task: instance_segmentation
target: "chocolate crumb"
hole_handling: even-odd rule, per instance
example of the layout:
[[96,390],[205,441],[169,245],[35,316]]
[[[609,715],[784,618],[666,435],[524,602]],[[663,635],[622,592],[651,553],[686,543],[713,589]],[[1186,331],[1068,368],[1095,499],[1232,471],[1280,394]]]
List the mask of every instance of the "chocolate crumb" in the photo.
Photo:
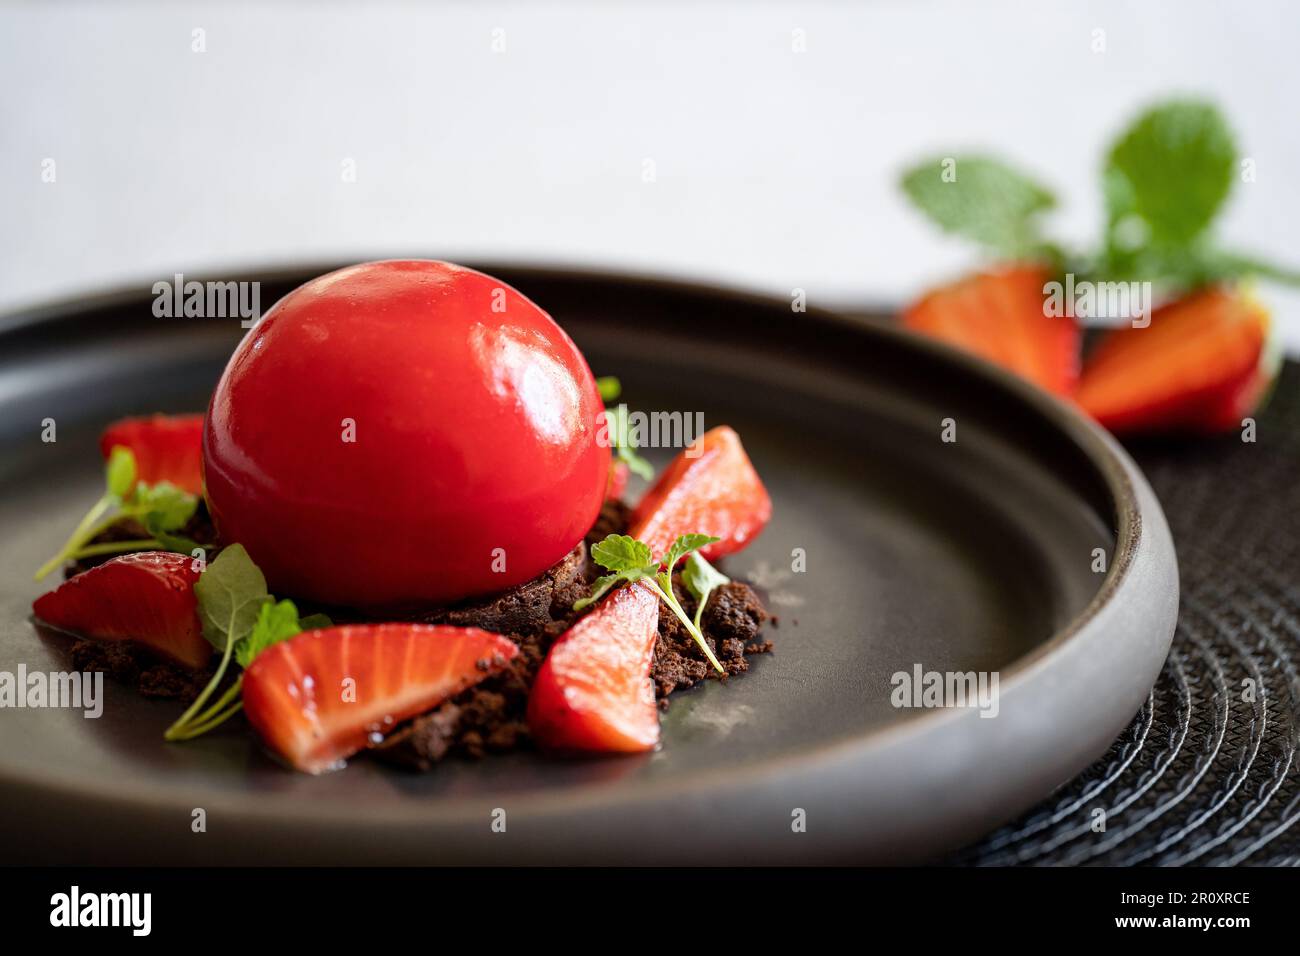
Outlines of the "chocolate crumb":
[[99,641],[76,639],[68,652],[74,669],[87,672],[101,671],[115,680],[135,687],[141,695],[149,698],[172,699],[187,703],[195,700],[211,678],[215,667],[195,670],[166,659],[146,646],[130,641]]
[[[747,584],[734,581],[719,588],[711,595],[701,618],[701,629],[724,670],[721,674],[711,665],[685,627],[672,614],[661,614],[659,636],[651,675],[662,708],[666,709],[666,698],[676,690],[688,688],[706,679],[724,679],[749,670],[748,653],[768,653],[772,648],[771,642],[754,642],[768,615],[757,595]],[[674,591],[687,614],[694,616],[696,602],[682,584],[679,576],[674,579]]]

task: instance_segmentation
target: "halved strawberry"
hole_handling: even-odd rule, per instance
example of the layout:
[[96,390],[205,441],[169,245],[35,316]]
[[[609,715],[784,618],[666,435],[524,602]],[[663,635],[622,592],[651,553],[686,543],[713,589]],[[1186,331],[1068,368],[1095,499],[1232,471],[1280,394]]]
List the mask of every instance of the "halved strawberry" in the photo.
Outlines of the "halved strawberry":
[[187,555],[150,551],[119,556],[75,576],[33,602],[34,617],[49,626],[95,640],[111,641],[134,640],[189,668],[201,668],[208,662],[213,648],[202,634],[193,587],[199,576]]
[[1081,329],[1076,321],[1066,316],[1046,316],[1044,286],[1050,275],[1039,267],[1025,265],[971,276],[930,292],[903,313],[903,327],[942,341],[998,365],[1057,395],[1069,395],[1078,380]]
[[260,653],[243,674],[243,702],[247,718],[266,743],[298,769],[314,774],[330,769],[406,719],[429,709],[505,668],[518,653],[516,645],[504,637],[477,629],[404,623],[336,626],[303,632]]
[[741,550],[764,529],[771,515],[771,501],[736,433],[726,425],[709,430],[699,439],[700,447],[686,449],[679,453],[646,493],[633,513],[629,534],[647,544],[656,556],[661,554],[679,534],[697,532],[722,539],[700,550],[705,558],[712,559]]
[[135,454],[138,479],[150,485],[165,480],[192,494],[202,494],[202,454],[201,439],[204,416],[200,414],[170,416],[157,414],[152,416],[122,419],[108,426],[100,438],[100,451],[106,460],[114,446],[125,446]]
[[659,741],[659,725],[653,687],[649,678],[657,633],[659,598],[641,583],[618,588],[556,641],[538,672],[529,696],[527,716],[530,729],[539,746],[560,752],[639,752],[653,749]]
[[630,468],[626,462],[617,460],[610,463],[609,468],[606,495],[607,500],[619,500],[626,489],[630,474]]
[[1277,371],[1276,351],[1266,349],[1270,322],[1267,310],[1253,298],[1233,289],[1212,286],[1156,310],[1146,328],[1122,328],[1109,332],[1089,357],[1075,398],[1082,409],[1116,434],[1155,431],[1216,432],[1240,427],[1240,420],[1258,405]]

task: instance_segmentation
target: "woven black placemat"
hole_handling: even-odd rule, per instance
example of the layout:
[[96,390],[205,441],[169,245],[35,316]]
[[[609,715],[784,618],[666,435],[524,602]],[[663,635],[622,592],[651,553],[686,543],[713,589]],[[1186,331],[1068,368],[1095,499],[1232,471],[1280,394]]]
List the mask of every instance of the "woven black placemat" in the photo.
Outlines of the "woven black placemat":
[[1037,807],[954,857],[953,863],[983,865],[1300,865],[1300,528],[1300,364],[1288,362],[1268,406],[1257,416],[1257,441],[1246,444],[1238,434],[1222,439],[1133,444],[1129,448],[1155,489],[1171,526],[1179,561],[1181,584],[1180,614],[1170,656],[1144,707],[1102,760]]

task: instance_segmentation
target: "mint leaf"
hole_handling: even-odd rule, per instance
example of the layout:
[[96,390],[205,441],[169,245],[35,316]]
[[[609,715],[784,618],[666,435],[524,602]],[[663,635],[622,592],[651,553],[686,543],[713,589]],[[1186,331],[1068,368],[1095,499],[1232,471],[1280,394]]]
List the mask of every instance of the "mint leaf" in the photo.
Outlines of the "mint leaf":
[[689,554],[695,555],[699,548],[720,540],[720,538],[699,533],[690,533],[678,536],[665,553],[662,559],[664,569],[658,576],[658,582],[665,600],[683,622],[711,662],[721,671],[721,667],[709,648],[699,628],[700,614],[697,613],[694,623],[688,620],[674,593],[672,579],[673,567],[682,556]]
[[117,445],[112,448],[106,467],[106,484],[109,493],[121,499],[129,497],[136,485],[137,468],[134,453],[125,446]]
[[268,647],[297,635],[302,629],[297,609],[291,600],[283,600],[277,603],[269,600],[260,605],[258,617],[250,633],[236,648],[235,655],[240,666],[246,669],[255,657]]
[[619,397],[621,393],[621,382],[617,377],[611,376],[605,376],[596,378],[596,384],[602,401],[606,403],[616,401]]
[[1039,214],[1053,207],[1056,200],[1050,191],[1027,175],[991,157],[975,155],[962,158],[942,156],[915,166],[903,175],[901,185],[913,204],[946,231],[973,239],[1001,254],[1013,257],[1035,257],[1053,251],[1041,238],[1037,221]]
[[1250,254],[1237,253],[1214,249],[1192,251],[1188,257],[1204,282],[1221,282],[1249,276],[1258,276],[1289,285],[1300,285],[1300,270],[1276,264]]
[[254,629],[262,618],[263,608],[274,600],[267,592],[265,578],[240,543],[226,548],[210,563],[193,586],[204,637],[222,653],[220,661],[209,682],[181,716],[163,733],[166,740],[190,739],[218,726],[239,709],[241,681],[237,681],[222,694],[215,704],[205,709],[209,700],[223,682],[235,649]]
[[697,599],[697,609],[693,620],[697,628],[701,626],[702,615],[708,599],[713,590],[730,582],[730,579],[715,568],[697,552],[689,555],[683,568],[682,579],[687,589]]
[[194,587],[203,634],[218,650],[225,651],[228,644],[236,644],[250,633],[259,619],[262,605],[271,600],[263,574],[253,562],[242,545],[234,544],[224,549],[200,576]]
[[197,507],[197,497],[186,492],[166,481],[151,485],[137,484],[132,508],[143,512],[143,524],[153,534],[176,531],[185,526],[192,517]]
[[693,552],[707,545],[721,540],[720,538],[700,533],[692,533],[679,536],[671,545],[661,560],[665,574],[671,576],[675,564],[684,556]]
[[1186,98],[1160,102],[1143,111],[1117,136],[1106,155],[1101,182],[1106,212],[1106,227],[1098,250],[1065,250],[1039,236],[1039,219],[1055,202],[1050,192],[1024,173],[989,156],[940,157],[907,169],[900,184],[914,204],[946,231],[977,240],[1000,256],[1043,261],[1056,271],[1068,271],[1093,282],[1150,281],[1158,298],[1173,298],[1204,286],[1253,276],[1300,286],[1300,270],[1246,253],[1220,249],[1213,241],[1211,226],[1229,196],[1236,176],[1237,158],[1232,132],[1216,105],[1208,101]]
[[627,535],[611,534],[602,540],[591,545],[591,557],[602,567],[614,572],[641,572],[649,568],[651,574],[656,568],[653,555],[648,546]]
[[1131,245],[1116,237],[1130,218],[1137,217],[1153,245],[1184,246],[1206,230],[1231,190],[1236,157],[1232,135],[1222,115],[1210,102],[1179,100],[1160,104],[1143,113],[1118,139],[1110,151],[1104,173],[1104,190],[1108,208],[1109,236],[1118,246]]
[[223,652],[219,665],[208,683],[186,711],[164,734],[164,739],[172,741],[193,739],[211,731],[242,709],[243,675],[235,680],[215,702],[209,705],[208,701],[222,684],[232,656],[245,669],[267,648],[309,629],[331,626],[332,622],[324,614],[314,614],[300,620],[296,606],[289,600],[277,602],[265,591],[265,579],[240,545],[231,545],[220,554],[195,585],[205,637],[216,643],[212,635],[226,634],[225,640],[219,645]]
[[164,481],[151,486],[138,483],[131,503],[130,512],[137,515],[147,531],[163,549],[179,553],[189,554],[201,546],[189,537],[175,533],[187,525],[197,509],[198,497]]
[[721,673],[725,671],[696,625],[686,614],[673,591],[670,576],[672,566],[682,555],[717,539],[703,534],[682,535],[676,539],[665,554],[665,561],[672,559],[666,572],[659,574],[659,565],[655,563],[649,546],[627,535],[612,534],[591,546],[592,557],[596,562],[614,573],[599,578],[593,585],[593,591],[589,597],[575,602],[574,610],[582,610],[596,601],[621,581],[633,582],[641,581],[663,601],[679,620],[697,643],[711,664]]
[[600,566],[613,573],[602,576],[593,583],[591,592],[588,597],[576,601],[573,606],[574,610],[582,611],[597,601],[620,582],[631,582],[653,577],[658,569],[649,546],[627,535],[611,534],[591,546],[591,558]]
[[1255,276],[1300,286],[1300,271],[1250,255],[1219,249],[1211,240],[1211,224],[1230,193],[1236,172],[1236,152],[1231,132],[1221,112],[1210,102],[1183,99],[1157,104],[1139,116],[1121,135],[1111,149],[1102,178],[1107,212],[1107,226],[1102,250],[1088,271],[1092,280],[1137,280],[1155,283],[1163,295],[1174,296],[1210,284]]

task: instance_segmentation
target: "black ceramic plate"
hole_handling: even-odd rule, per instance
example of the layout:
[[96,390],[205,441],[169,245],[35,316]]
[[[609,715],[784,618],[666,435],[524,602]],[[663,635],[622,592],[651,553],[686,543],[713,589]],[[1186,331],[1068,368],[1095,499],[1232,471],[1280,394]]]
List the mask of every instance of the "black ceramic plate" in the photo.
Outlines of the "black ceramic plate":
[[[756,659],[748,675],[679,694],[663,719],[663,748],[649,756],[556,763],[530,754],[448,764],[414,776],[359,759],[344,771],[316,778],[285,772],[239,727],[184,745],[165,745],[160,736],[177,709],[109,683],[104,716],[93,721],[72,710],[0,709],[0,828],[8,859],[126,862],[795,862],[919,860],[969,840],[1046,795],[1101,753],[1144,701],[1168,649],[1177,607],[1177,567],[1164,519],[1144,480],[1114,443],[1066,407],[972,360],[879,328],[730,292],[627,277],[486,265],[550,311],[580,344],[597,374],[618,374],[633,408],[703,412],[705,425],[728,423],[739,431],[774,500],[774,520],[757,543],[725,564],[728,573],[756,582],[780,617],[773,654]],[[7,318],[0,335],[0,670],[65,668],[62,639],[39,636],[29,622],[33,568],[58,545],[101,486],[96,436],[105,421],[131,412],[200,410],[241,331],[237,320],[156,319],[148,289]],[[998,672],[998,710],[895,708],[891,677],[922,670]],[[327,267],[260,277],[264,304]],[[57,443],[41,442],[42,420],[57,421]],[[206,811],[206,833],[191,831],[195,808]],[[806,556],[806,571],[791,572],[794,549]],[[942,441],[945,418],[955,425],[956,442]],[[1107,556],[1105,573],[1093,570],[1098,547]]]

